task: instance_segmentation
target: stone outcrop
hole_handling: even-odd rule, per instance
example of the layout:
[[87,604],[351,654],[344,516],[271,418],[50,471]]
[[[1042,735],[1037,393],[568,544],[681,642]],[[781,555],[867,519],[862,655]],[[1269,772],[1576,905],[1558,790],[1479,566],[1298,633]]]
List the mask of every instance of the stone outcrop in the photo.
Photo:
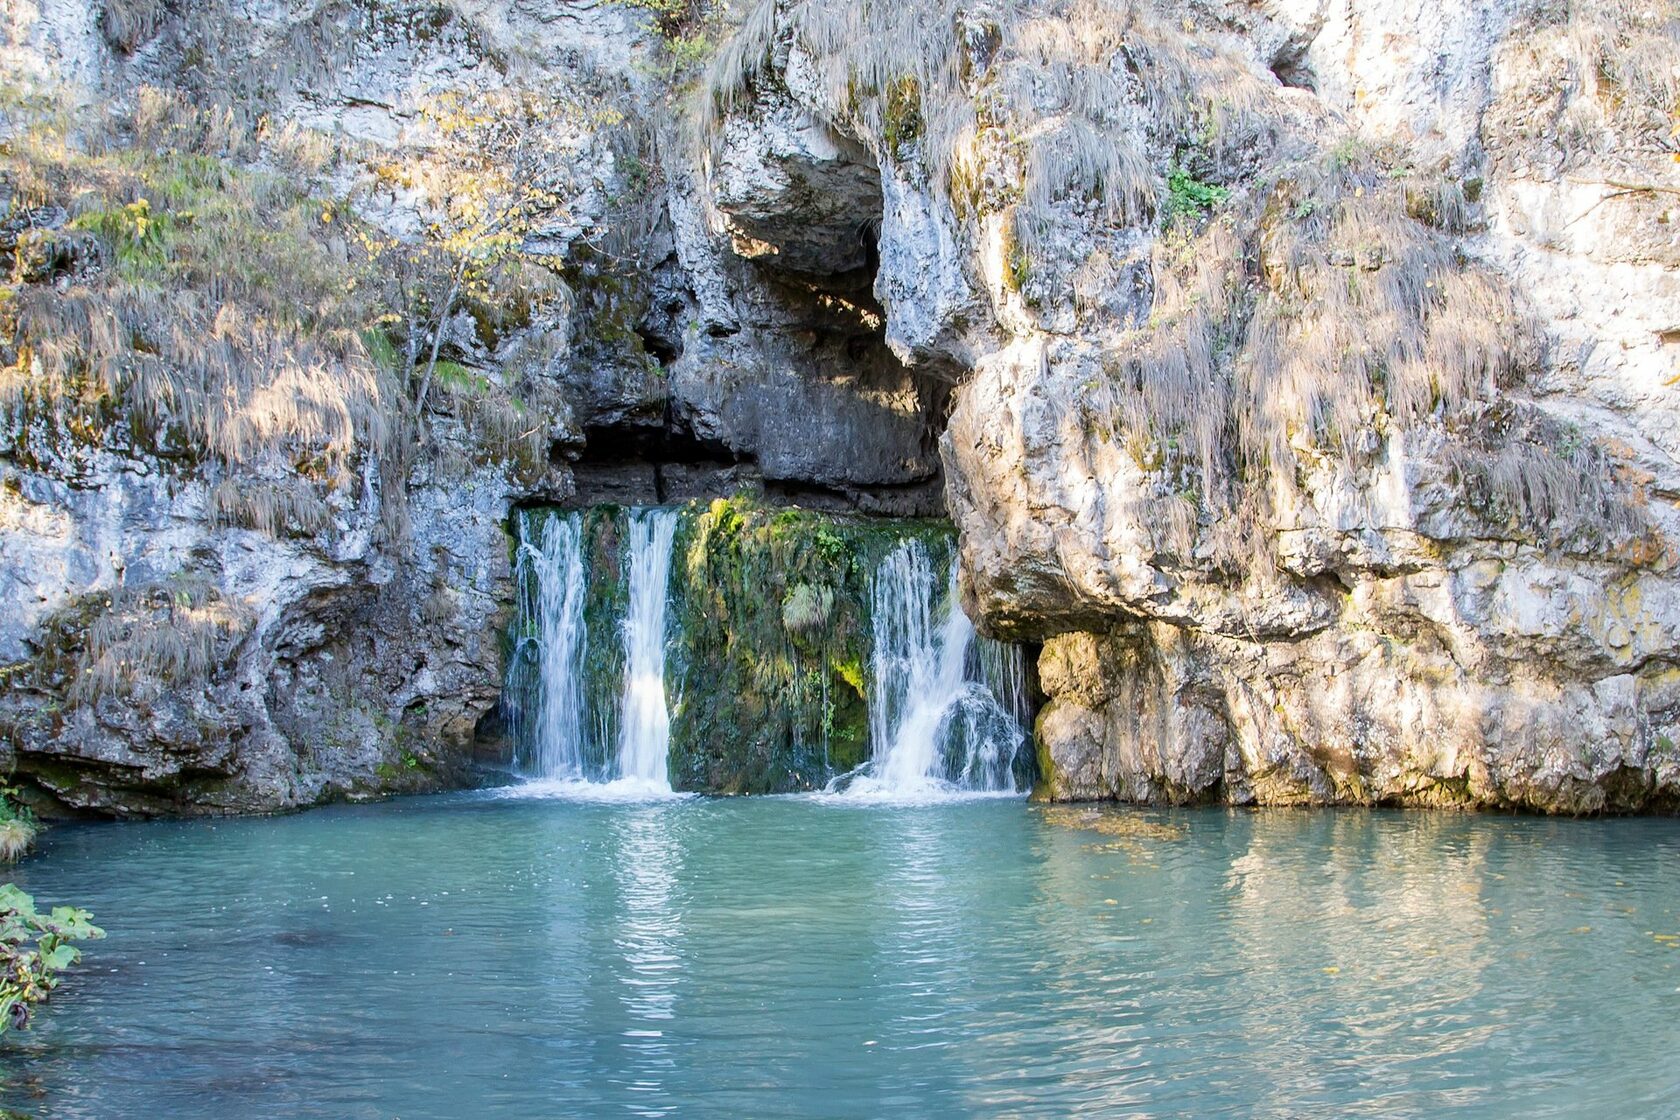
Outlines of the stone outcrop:
[[1444,6],[1046,3],[1016,14],[934,4],[866,14],[829,5],[785,6],[722,83],[746,120],[769,98],[796,97],[813,117],[867,144],[882,167],[882,256],[875,287],[892,349],[912,368],[963,371],[942,445],[949,511],[959,526],[970,612],[993,634],[1042,643],[1041,794],[1157,802],[1456,804],[1584,812],[1669,808],[1680,791],[1680,581],[1676,581],[1673,309],[1677,304],[1673,79],[1658,62],[1680,46],[1672,18],[1615,4]]

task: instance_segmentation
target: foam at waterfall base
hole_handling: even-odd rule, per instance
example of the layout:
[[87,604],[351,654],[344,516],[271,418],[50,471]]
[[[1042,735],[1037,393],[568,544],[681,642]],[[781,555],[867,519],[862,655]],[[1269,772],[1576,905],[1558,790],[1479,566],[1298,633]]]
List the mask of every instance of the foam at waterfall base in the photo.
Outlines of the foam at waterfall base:
[[[1025,738],[1016,711],[1022,705],[1012,693],[1006,706],[985,674],[991,647],[981,646],[971,623],[961,608],[955,559],[947,558],[941,575],[922,540],[909,539],[894,549],[879,565],[873,578],[871,680],[869,700],[871,758],[863,766],[828,783],[827,794],[872,804],[916,804],[970,797],[1020,797],[1014,764]],[[1003,675],[1018,683],[1024,676],[1018,671]]]
[[968,801],[1026,799],[1029,791],[1013,789],[973,789],[942,779],[929,777],[910,783],[883,780],[872,772],[872,764],[866,763],[863,767],[834,779],[821,791],[791,795],[802,799],[843,806],[868,807],[916,807]]
[[631,803],[678,801],[695,798],[696,794],[674,791],[665,783],[635,778],[622,778],[609,781],[595,782],[579,778],[553,779],[533,779],[487,791],[488,796],[498,799],[533,799],[622,804]]

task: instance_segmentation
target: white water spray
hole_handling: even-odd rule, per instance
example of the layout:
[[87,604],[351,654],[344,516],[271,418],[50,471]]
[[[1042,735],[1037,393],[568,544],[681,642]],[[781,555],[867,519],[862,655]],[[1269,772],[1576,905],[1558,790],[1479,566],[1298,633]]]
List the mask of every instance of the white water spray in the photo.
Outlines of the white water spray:
[[878,567],[873,586],[870,723],[873,757],[863,770],[839,781],[849,793],[867,796],[910,797],[942,792],[1018,792],[1014,773],[1016,756],[1024,740],[1019,713],[1025,710],[1024,670],[1019,649],[981,641],[959,606],[954,563],[943,585],[943,596],[936,610],[936,580],[926,547],[913,539],[897,547]]
[[669,791],[668,762],[670,739],[670,721],[665,689],[666,622],[669,568],[678,514],[673,510],[649,509],[633,511],[630,516],[630,539],[628,612],[624,624],[625,674],[621,711],[617,777],[658,791]]

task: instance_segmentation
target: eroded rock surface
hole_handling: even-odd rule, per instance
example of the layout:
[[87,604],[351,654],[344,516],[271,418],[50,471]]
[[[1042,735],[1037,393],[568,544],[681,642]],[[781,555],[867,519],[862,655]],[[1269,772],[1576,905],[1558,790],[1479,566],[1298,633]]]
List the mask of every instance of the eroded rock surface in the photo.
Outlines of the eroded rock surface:
[[[1664,13],[1586,2],[1569,5],[1041,4],[1011,12],[932,4],[869,14],[818,4],[785,7],[760,42],[768,70],[744,85],[792,91],[814,115],[868,143],[883,171],[882,263],[875,283],[892,349],[911,369],[961,370],[943,446],[948,507],[960,530],[966,594],[983,628],[1044,645],[1040,755],[1046,796],[1175,802],[1483,804],[1573,812],[1669,808],[1680,790],[1674,419],[1676,253],[1673,79],[1658,61],[1680,49],[1680,25]],[[897,74],[914,84],[909,128],[901,91]]]

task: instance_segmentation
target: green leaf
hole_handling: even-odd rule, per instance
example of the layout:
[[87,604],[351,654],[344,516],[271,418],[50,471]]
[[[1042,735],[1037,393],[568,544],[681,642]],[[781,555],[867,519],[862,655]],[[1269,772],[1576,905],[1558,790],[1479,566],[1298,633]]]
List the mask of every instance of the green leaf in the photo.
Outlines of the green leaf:
[[32,897],[12,883],[0,884],[0,910],[10,910],[15,911],[27,920],[35,917],[34,903]]
[[79,961],[81,955],[78,949],[72,945],[66,944],[60,944],[49,951],[42,958],[42,964],[46,969],[54,971],[62,970]]

